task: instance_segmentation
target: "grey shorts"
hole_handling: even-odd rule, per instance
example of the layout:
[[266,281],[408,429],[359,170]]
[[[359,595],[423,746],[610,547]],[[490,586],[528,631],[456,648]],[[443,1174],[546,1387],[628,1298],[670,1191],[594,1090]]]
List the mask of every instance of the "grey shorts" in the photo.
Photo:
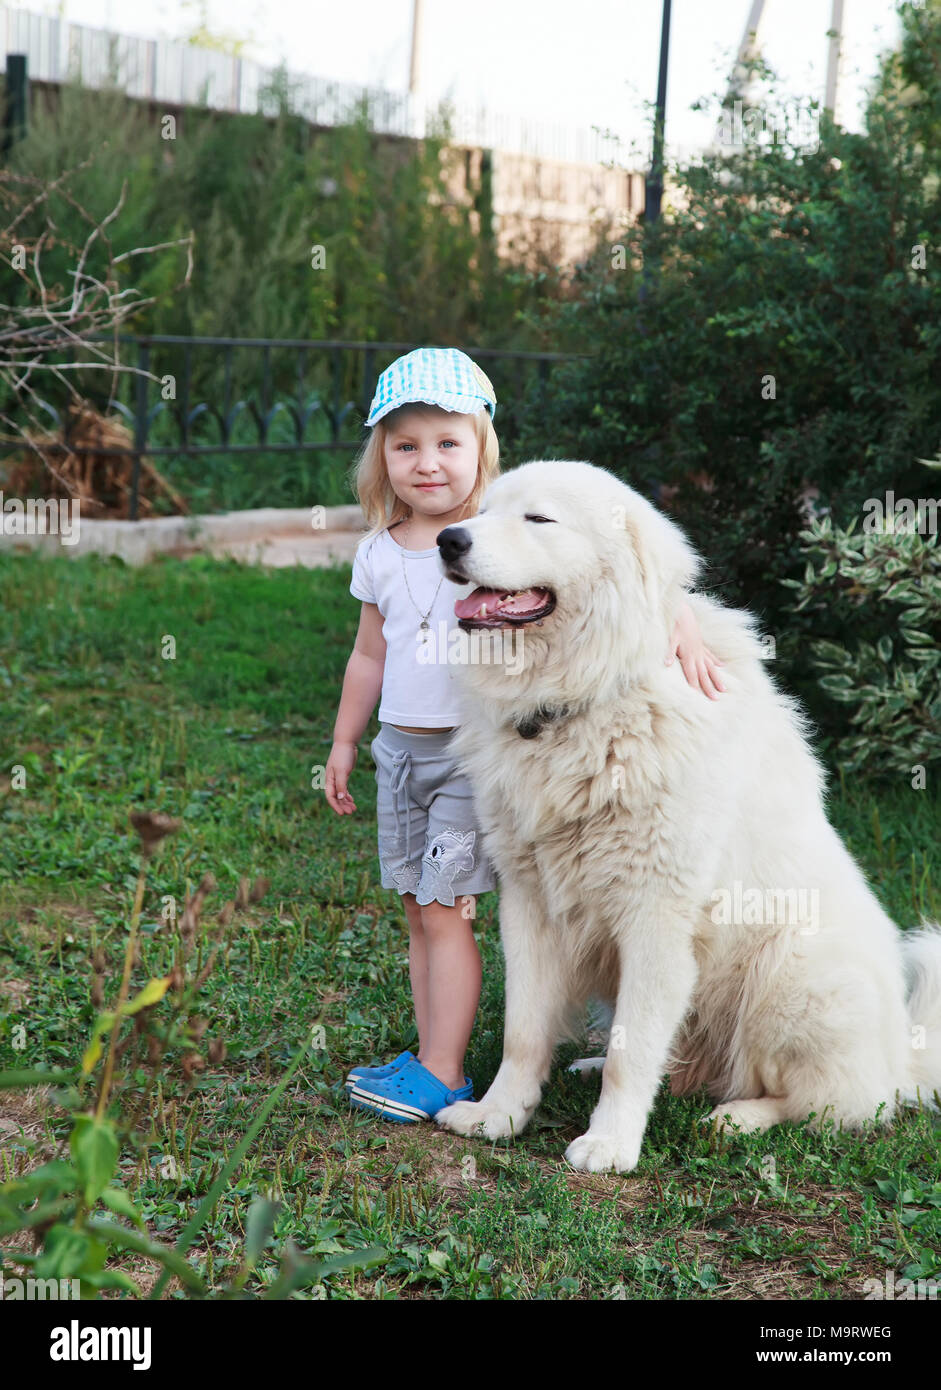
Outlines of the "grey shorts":
[[424,906],[434,900],[451,907],[464,896],[495,890],[496,880],[492,865],[483,852],[474,816],[471,786],[466,776],[457,774],[453,757],[448,753],[452,731],[415,734],[403,732],[390,723],[381,723],[379,733],[369,747],[376,766],[378,841],[382,887],[415,894],[417,902]]

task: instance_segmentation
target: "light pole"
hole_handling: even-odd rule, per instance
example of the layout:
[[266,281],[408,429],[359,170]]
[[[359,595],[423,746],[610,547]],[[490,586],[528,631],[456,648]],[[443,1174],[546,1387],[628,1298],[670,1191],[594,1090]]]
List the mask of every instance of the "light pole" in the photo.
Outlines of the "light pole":
[[409,92],[413,98],[417,98],[420,87],[421,47],[422,27],[422,0],[413,0],[410,53]]
[[843,27],[843,15],[844,5],[843,0],[832,0],[824,106],[834,121],[836,120],[837,98]]
[[415,138],[422,139],[425,133],[425,112],[421,100],[421,63],[423,12],[422,0],[412,0],[412,18],[410,42],[409,75],[407,106],[409,117],[409,133]]
[[645,221],[654,222],[659,218],[663,187],[664,126],[671,14],[671,0],[663,0],[663,5],[655,125],[651,168],[645,179]]

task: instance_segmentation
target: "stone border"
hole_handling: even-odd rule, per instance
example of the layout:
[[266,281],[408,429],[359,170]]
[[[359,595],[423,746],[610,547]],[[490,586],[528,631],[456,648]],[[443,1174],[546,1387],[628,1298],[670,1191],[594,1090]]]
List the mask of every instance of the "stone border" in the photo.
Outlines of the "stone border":
[[332,531],[359,532],[366,530],[365,516],[358,504],[324,508],[324,527],[311,528],[311,508],[269,508],[199,516],[175,516],[134,521],[80,519],[78,544],[63,545],[58,534],[9,535],[0,530],[0,551],[35,550],[71,556],[93,553],[118,556],[129,564],[142,564],[159,554],[169,553],[179,555],[207,550],[224,543],[265,542],[276,536],[321,537]]

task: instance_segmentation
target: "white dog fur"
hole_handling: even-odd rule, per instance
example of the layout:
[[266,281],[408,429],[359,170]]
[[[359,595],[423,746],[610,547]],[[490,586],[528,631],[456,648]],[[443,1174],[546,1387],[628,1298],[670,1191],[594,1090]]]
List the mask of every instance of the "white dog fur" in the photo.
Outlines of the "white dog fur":
[[[931,926],[902,935],[884,912],[824,813],[822,771],[808,747],[801,710],[769,678],[751,615],[689,592],[700,563],[680,529],[613,475],[583,462],[530,462],[500,477],[487,492],[480,514],[461,524],[471,546],[451,567],[475,584],[515,591],[538,585],[553,590],[557,606],[541,625],[524,627],[521,662],[475,661],[458,668],[468,712],[452,744],[472,780],[482,841],[500,876],[500,933],[507,965],[503,1063],[482,1101],[450,1105],[435,1117],[448,1130],[495,1139],[521,1132],[539,1102],[557,1042],[580,1035],[587,1001],[598,997],[614,1011],[599,1100],[586,1133],[569,1144],[565,1157],[577,1170],[629,1172],[636,1166],[653,1098],[665,1073],[677,1094],[705,1085],[717,1103],[709,1119],[751,1130],[809,1117],[850,1127],[892,1120],[898,1103],[930,1104],[941,1083],[941,930]],[[677,609],[688,597],[707,645],[723,660],[724,692],[714,702],[688,685],[679,664],[664,664]],[[803,912],[777,911],[773,922],[729,921],[719,905],[738,883],[740,894],[805,896]],[[516,726],[543,707],[569,708],[534,737],[522,737]],[[474,633],[498,655],[507,630]]]

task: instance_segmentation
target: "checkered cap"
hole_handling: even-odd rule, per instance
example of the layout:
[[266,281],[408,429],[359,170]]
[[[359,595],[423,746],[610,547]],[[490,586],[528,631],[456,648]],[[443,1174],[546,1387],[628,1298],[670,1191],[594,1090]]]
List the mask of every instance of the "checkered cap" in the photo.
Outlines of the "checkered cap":
[[391,411],[405,404],[420,402],[436,405],[448,411],[471,414],[487,409],[493,418],[496,406],[495,392],[487,376],[466,354],[455,348],[419,348],[397,359],[380,375],[366,424],[371,427]]

